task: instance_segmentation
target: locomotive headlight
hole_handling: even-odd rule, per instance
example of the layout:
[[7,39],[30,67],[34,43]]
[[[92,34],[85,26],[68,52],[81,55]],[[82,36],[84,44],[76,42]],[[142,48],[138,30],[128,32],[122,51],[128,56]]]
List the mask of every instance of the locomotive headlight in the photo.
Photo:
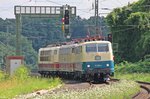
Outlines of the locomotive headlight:
[[87,65],[88,69],[90,66],[91,65]]
[[107,67],[109,67],[109,64],[106,64]]

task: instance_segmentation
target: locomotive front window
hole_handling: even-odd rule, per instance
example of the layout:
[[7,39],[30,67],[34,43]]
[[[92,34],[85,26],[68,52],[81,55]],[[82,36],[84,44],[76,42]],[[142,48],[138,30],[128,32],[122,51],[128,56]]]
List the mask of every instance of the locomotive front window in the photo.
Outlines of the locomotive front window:
[[97,48],[96,44],[87,44],[86,47],[86,52],[97,52]]
[[98,52],[108,52],[109,51],[108,44],[98,44]]

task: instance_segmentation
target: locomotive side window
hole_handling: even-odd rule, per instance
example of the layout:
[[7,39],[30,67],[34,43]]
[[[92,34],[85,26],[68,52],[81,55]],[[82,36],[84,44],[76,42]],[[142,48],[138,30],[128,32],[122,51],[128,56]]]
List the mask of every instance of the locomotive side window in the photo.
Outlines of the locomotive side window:
[[82,46],[79,46],[75,48],[75,52],[76,54],[80,54],[82,51]]
[[63,49],[60,49],[59,52],[60,55],[64,54],[63,53]]
[[61,50],[60,48],[59,54],[63,55],[71,53],[71,48],[62,48]]
[[49,61],[49,57],[45,56],[46,57],[40,57],[40,61]]
[[57,50],[54,50],[54,54],[57,54]]
[[109,51],[108,44],[98,44],[98,52],[108,52]]
[[47,50],[45,51],[41,51],[40,56],[40,61],[51,61],[51,57],[52,51],[51,50]]
[[49,49],[47,56],[46,61],[51,61],[51,57],[53,57],[52,51],[50,50]]
[[63,54],[70,54],[71,52],[71,48],[66,48],[64,49],[65,53]]
[[82,46],[78,47],[80,48],[80,53],[82,53]]
[[75,48],[72,48],[72,53],[75,53]]
[[67,53],[70,54],[71,52],[71,48],[68,48]]
[[41,51],[40,55],[44,55],[44,51]]
[[86,52],[97,52],[97,49],[96,44],[87,44],[86,47]]

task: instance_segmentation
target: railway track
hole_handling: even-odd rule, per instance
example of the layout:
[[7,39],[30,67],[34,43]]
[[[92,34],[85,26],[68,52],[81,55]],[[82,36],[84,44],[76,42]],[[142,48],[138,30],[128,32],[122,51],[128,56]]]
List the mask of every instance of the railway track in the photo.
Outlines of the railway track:
[[[89,82],[85,82],[74,80],[65,80],[67,79],[63,80],[64,84],[64,85],[55,89],[51,90],[43,90],[35,92],[31,94],[23,96],[26,98],[32,98],[34,96],[35,98],[33,99],[36,99],[36,97],[41,96],[45,94],[49,94],[62,93],[66,93],[71,91],[75,91],[88,90],[92,88],[99,87],[104,87],[109,85],[107,84],[112,84],[117,82],[120,80],[118,79],[112,79],[107,83],[97,83]],[[135,95],[131,96],[132,99],[150,99],[150,83],[146,82],[143,82],[137,81],[137,84],[138,82],[141,88],[141,90]],[[17,99],[21,99],[22,97],[20,98],[15,98]]]
[[[102,87],[107,85],[107,83],[97,83],[89,82],[85,82],[73,80],[64,80],[62,81],[66,84],[61,88],[59,89],[61,90],[55,90],[58,91],[62,90],[60,91],[65,90],[78,90],[76,91],[81,90],[86,89],[84,90],[88,89],[87,90],[94,87]],[[110,83],[112,83],[111,81]]]
[[150,83],[148,82],[135,81],[140,85],[141,90],[140,91],[140,92],[133,96],[132,99],[150,99]]
[[[84,82],[76,80],[68,80],[64,79],[63,82],[66,84],[61,88],[59,88],[53,91],[54,93],[61,92],[65,92],[67,90],[78,90],[76,91],[84,89],[87,90],[94,87],[103,87],[109,85],[107,84],[111,84],[119,81],[121,79],[112,79],[108,82],[104,83],[98,83],[88,82]],[[140,86],[141,90],[135,95],[131,96],[132,98],[133,99],[150,99],[150,83],[146,82],[136,81]]]
[[[40,90],[29,94],[23,95],[20,96],[15,98],[16,99],[23,99],[21,98],[26,99],[30,99],[34,98],[32,99],[37,99],[36,97],[41,96],[47,94],[63,93],[66,93],[70,91],[76,91],[87,90],[91,88],[98,87],[103,87],[107,85],[106,83],[97,83],[85,82],[74,80],[63,80],[64,84],[64,85],[54,89],[50,90]],[[37,98],[39,99],[41,98]]]
[[[141,89],[140,92],[139,92],[131,98],[134,99],[150,99],[150,83],[148,82],[136,81],[140,86]],[[118,81],[121,79],[112,79],[112,81]]]
[[76,90],[89,89],[92,87],[101,87],[106,86],[110,84],[112,84],[120,80],[115,79],[112,79],[108,82],[89,82],[85,81],[85,82],[77,80],[65,80],[67,79],[63,80],[63,82],[66,84],[62,87],[65,87],[62,89],[67,89],[71,90],[69,89],[73,90],[71,89]]

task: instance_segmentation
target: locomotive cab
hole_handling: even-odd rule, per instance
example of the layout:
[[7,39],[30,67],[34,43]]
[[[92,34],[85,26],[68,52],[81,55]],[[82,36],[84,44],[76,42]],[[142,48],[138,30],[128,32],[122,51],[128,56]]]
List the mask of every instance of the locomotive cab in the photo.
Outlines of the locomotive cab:
[[110,76],[107,75],[113,75],[114,71],[114,66],[113,55],[112,50],[111,43],[107,41],[94,41],[92,42],[88,42],[84,44],[84,49],[82,50],[85,50],[83,54],[83,69],[86,76],[87,74],[89,78],[90,76],[94,81],[97,80],[102,80],[100,81],[108,80]]

